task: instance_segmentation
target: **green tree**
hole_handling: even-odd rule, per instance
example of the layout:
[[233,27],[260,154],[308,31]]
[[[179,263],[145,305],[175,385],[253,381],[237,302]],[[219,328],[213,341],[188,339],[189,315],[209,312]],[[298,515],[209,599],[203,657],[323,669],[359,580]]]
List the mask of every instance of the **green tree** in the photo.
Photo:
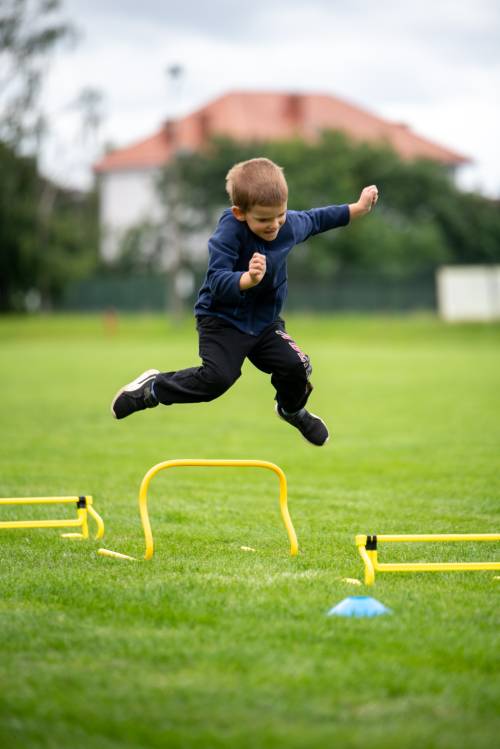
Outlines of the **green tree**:
[[40,195],[47,183],[39,177],[34,157],[21,157],[4,144],[0,144],[0,310],[24,309],[26,294],[30,292],[38,297],[42,306],[48,307],[60,297],[68,280],[88,274],[97,264],[97,198],[95,192],[89,195],[71,191],[56,190],[50,193],[53,203],[49,215],[40,210]]
[[[290,190],[289,208],[301,209],[333,203],[353,202],[364,185],[376,183],[380,190],[380,202],[369,220],[356,222],[348,231],[327,233],[316,238],[290,257],[291,267],[297,270],[302,278],[331,278],[340,271],[355,269],[400,276],[431,270],[444,263],[478,263],[500,261],[500,214],[497,203],[479,195],[465,193],[456,188],[445,167],[430,161],[403,161],[389,147],[355,143],[339,132],[325,132],[315,144],[296,140],[284,142],[239,144],[227,139],[215,139],[203,154],[182,154],[177,157],[175,170],[180,186],[182,204],[192,206],[190,223],[183,226],[184,231],[212,226],[220,210],[228,204],[224,189],[225,175],[232,164],[258,155],[267,156],[284,167]],[[168,183],[172,167],[168,167],[163,174],[164,185]]]
[[[61,42],[75,39],[74,28],[60,18],[61,3],[56,0],[5,0],[2,5],[0,19],[0,210],[0,310],[25,309],[27,295],[31,294],[31,301],[48,308],[62,293],[66,282],[89,272],[97,263],[97,208],[95,195],[61,188],[41,175],[37,166],[39,149],[44,129],[47,125],[40,102],[44,74],[55,49]],[[95,91],[87,90],[79,104],[91,118],[87,124],[95,128],[99,99]]]
[[57,0],[3,0],[0,12],[0,104],[2,112],[0,123],[0,139],[16,148],[40,136],[45,126],[45,121],[39,102],[44,76],[51,56],[56,46],[65,42],[74,42],[76,38],[76,30],[60,17],[61,3]]

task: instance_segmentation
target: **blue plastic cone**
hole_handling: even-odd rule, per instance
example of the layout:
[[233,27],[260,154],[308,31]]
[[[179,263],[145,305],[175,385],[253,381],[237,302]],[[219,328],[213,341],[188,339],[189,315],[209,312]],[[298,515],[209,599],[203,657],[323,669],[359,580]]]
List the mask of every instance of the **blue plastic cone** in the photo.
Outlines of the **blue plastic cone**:
[[382,615],[388,613],[392,613],[392,611],[374,598],[367,596],[354,596],[346,598],[328,611],[327,616],[357,617],[373,617]]

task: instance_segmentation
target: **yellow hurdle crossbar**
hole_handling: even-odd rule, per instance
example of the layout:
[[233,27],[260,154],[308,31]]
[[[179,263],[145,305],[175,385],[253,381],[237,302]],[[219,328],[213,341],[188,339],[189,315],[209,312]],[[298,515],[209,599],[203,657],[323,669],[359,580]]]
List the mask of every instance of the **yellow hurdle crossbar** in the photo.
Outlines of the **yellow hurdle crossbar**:
[[365,566],[365,585],[371,585],[375,582],[375,572],[423,572],[458,571],[500,570],[500,562],[462,562],[440,563],[379,563],[378,558],[378,543],[434,542],[487,542],[500,541],[500,533],[466,534],[424,534],[402,535],[387,534],[377,535],[357,535],[354,540]]
[[96,524],[96,540],[102,538],[104,534],[104,522],[93,506],[93,498],[88,495],[83,496],[44,497],[0,498],[0,505],[30,505],[53,504],[76,504],[77,519],[22,520],[10,521],[0,521],[0,529],[39,528],[80,528],[81,532],[60,534],[65,538],[84,539],[89,538],[88,515],[92,517]]
[[[139,494],[139,504],[140,516],[145,538],[145,548],[144,560],[150,560],[154,555],[154,545],[150,521],[148,513],[147,498],[148,491],[151,480],[161,471],[176,467],[222,467],[245,468],[260,468],[273,471],[279,478],[279,498],[281,515],[287,531],[290,544],[290,554],[294,557],[298,552],[298,542],[288,510],[287,499],[287,483],[285,475],[280,467],[270,462],[258,460],[230,460],[208,459],[176,459],[158,463],[146,472],[141,484]],[[132,557],[105,549],[99,549],[98,553],[104,556],[126,559],[135,559]]]

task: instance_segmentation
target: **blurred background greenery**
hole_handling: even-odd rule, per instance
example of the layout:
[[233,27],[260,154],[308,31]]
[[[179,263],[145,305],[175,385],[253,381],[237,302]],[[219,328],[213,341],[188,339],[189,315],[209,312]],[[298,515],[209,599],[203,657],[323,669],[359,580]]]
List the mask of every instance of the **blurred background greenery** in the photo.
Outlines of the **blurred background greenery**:
[[[301,141],[246,143],[217,138],[201,153],[181,153],[160,172],[157,187],[165,213],[176,217],[179,260],[194,280],[181,301],[184,309],[191,305],[205,269],[206,256],[200,251],[195,260],[183,254],[183,248],[198,242],[203,247],[226,201],[224,174],[233,163],[257,155],[266,155],[284,167],[290,188],[290,208],[301,209],[333,203],[354,202],[364,184],[378,184],[381,197],[377,209],[368,221],[358,222],[348,230],[323,234],[293,253],[290,259],[290,309],[397,311],[435,309],[434,271],[443,264],[492,264],[500,262],[500,212],[497,200],[457,188],[445,166],[428,160],[404,161],[388,146],[354,143],[344,133],[329,131],[313,144]],[[120,310],[158,310],[172,308],[173,285],[167,280],[164,260],[168,242],[161,222],[136,225],[125,234],[113,262],[104,262],[99,251],[98,186],[88,190],[64,188],[43,175],[39,167],[39,148],[49,126],[38,103],[48,61],[60,45],[74,42],[76,34],[71,24],[54,22],[51,13],[58,2],[37,2],[37,18],[26,2],[11,0],[0,22],[0,48],[8,83],[3,93],[0,126],[0,312],[14,311],[115,309]],[[98,119],[99,94],[88,90],[78,98],[82,119],[90,127]]]

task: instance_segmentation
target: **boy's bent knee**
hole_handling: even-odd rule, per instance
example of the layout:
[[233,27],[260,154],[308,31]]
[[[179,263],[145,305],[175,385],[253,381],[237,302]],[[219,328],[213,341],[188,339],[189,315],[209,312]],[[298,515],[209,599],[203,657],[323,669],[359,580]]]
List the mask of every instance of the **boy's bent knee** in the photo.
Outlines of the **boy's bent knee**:
[[239,377],[241,373],[237,373],[236,376],[223,372],[212,370],[204,371],[204,377],[207,397],[207,401],[213,400],[221,395],[229,389]]
[[312,369],[308,356],[306,361],[304,362],[298,359],[287,364],[280,374],[284,377],[288,379],[303,380],[305,383],[309,379]]

